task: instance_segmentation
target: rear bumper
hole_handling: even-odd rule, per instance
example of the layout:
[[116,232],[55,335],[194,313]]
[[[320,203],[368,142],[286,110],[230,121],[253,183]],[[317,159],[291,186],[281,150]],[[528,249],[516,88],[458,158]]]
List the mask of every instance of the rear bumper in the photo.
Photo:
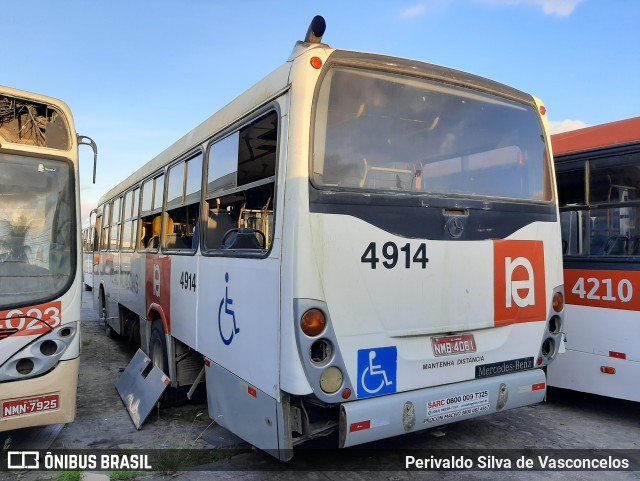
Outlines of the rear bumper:
[[497,412],[538,403],[543,400],[546,392],[546,375],[540,368],[528,371],[405,392],[350,402],[341,404],[340,417],[340,447],[347,447],[417,431]]

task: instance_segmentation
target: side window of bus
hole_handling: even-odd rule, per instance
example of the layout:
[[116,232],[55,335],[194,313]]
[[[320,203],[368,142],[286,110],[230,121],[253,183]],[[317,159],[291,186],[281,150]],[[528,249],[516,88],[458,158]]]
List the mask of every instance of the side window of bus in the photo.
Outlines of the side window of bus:
[[110,235],[110,250],[114,251],[118,251],[119,247],[119,239],[121,220],[121,197],[117,197],[112,203],[112,215]]
[[139,238],[140,242],[139,247],[140,250],[157,251],[160,244],[162,203],[164,187],[164,174],[143,182],[142,189],[142,195],[140,211],[140,229]]
[[110,213],[110,209],[111,203],[106,203],[103,208],[103,218],[102,216],[103,223],[101,239],[100,247],[101,251],[105,251],[109,249],[109,241],[110,237],[109,232],[109,228],[111,220]]
[[138,194],[139,190],[137,188],[126,193],[124,197],[123,217],[121,241],[121,250],[126,251],[130,251],[134,249],[135,233],[137,227],[138,199]]
[[93,246],[95,252],[101,249],[101,238],[103,222],[103,208],[101,205],[98,209],[96,213],[96,217],[94,229],[93,233],[94,237]]
[[200,206],[201,179],[202,165],[202,153],[194,157],[176,164],[169,169],[168,176],[166,206],[165,210],[166,214],[164,226],[165,230],[162,247],[166,250],[182,250],[193,252],[197,247],[198,234],[196,227],[198,222]]
[[273,205],[274,201],[278,130],[278,112],[271,112],[212,145],[209,149],[206,202],[208,215],[204,239],[206,252],[235,252],[239,253],[258,252],[263,253],[270,248],[274,229]]

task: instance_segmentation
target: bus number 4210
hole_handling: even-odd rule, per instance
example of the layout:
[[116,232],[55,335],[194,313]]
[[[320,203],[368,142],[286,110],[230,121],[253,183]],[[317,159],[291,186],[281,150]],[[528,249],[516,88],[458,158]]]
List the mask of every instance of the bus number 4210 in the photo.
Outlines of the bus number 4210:
[[[607,279],[587,278],[586,281],[587,286],[585,288],[585,278],[579,277],[573,287],[571,292],[582,299],[600,300],[613,302],[619,300],[625,303],[631,301],[633,294],[633,286],[630,280],[626,279],[621,279],[617,285],[617,299],[614,295],[612,279]],[[601,285],[605,292],[601,292]]]

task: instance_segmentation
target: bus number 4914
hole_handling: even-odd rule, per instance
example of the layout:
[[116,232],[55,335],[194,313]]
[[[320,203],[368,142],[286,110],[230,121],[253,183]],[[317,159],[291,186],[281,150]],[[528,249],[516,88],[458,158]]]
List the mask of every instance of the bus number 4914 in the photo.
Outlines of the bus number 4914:
[[[618,299],[614,296],[612,279],[607,279],[587,278],[586,283],[592,285],[585,287],[585,278],[579,277],[573,287],[571,292],[582,299],[600,300],[613,302],[619,299],[621,302],[629,302],[633,297],[633,286],[630,280],[626,279],[621,279],[617,285],[617,293]],[[606,292],[602,292],[598,293],[602,284]]]
[[[425,268],[428,261],[426,254],[426,244],[422,243],[418,246],[415,252],[411,256],[411,246],[408,242],[403,246],[399,248],[394,242],[386,242],[382,247],[382,255],[385,260],[381,262],[386,269],[394,269],[403,256],[404,260],[404,268],[410,268],[412,262],[420,264],[423,270]],[[377,253],[377,246],[376,242],[371,242],[366,249],[361,257],[361,263],[370,263],[372,269],[376,269],[377,265],[380,260]]]
[[196,291],[196,273],[182,272],[180,279],[180,284],[183,289],[187,290],[191,290]]

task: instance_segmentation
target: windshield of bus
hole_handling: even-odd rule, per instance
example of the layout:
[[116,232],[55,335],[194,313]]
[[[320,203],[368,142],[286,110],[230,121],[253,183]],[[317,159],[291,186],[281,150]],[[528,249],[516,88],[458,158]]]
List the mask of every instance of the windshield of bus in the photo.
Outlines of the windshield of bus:
[[39,159],[15,155],[0,154],[0,308],[8,308],[15,305],[31,305],[59,296],[72,279],[72,256],[75,227],[73,222],[74,198],[70,164],[60,161]]
[[552,194],[544,136],[535,110],[530,106],[478,91],[408,76],[342,67],[335,67],[326,74],[318,93],[315,114],[312,182],[319,188],[493,197],[532,201],[551,201]]

